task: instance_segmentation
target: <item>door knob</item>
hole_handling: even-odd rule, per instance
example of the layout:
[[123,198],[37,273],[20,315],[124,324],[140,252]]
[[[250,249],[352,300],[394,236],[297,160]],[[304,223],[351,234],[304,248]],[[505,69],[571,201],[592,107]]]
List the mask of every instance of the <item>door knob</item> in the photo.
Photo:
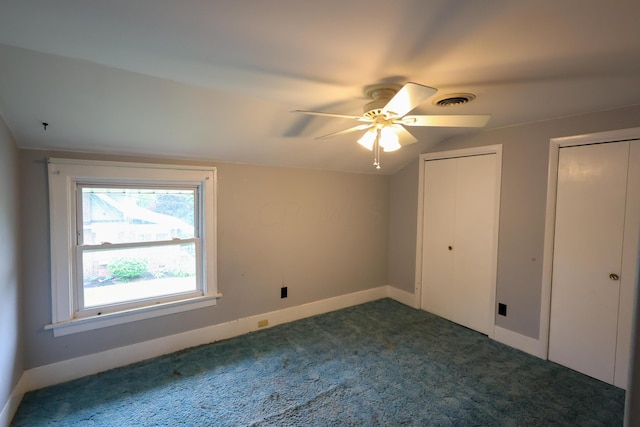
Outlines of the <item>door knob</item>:
[[617,274],[613,273],[612,272],[609,276],[610,279],[615,281],[619,280],[619,276]]
[[448,246],[448,250],[450,251],[454,248],[452,246]]

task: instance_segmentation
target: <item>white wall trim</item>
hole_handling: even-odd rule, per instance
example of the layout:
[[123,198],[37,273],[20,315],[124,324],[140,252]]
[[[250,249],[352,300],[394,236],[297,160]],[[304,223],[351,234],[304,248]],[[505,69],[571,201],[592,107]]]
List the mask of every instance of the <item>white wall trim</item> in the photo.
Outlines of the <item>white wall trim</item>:
[[216,305],[216,301],[222,297],[221,293],[210,296],[199,296],[194,298],[178,300],[149,306],[145,306],[123,311],[108,313],[98,316],[93,316],[75,319],[68,321],[44,326],[44,330],[53,330],[54,337],[58,337],[81,332],[152,318]]
[[15,414],[24,395],[21,385],[21,379],[17,384],[9,397],[0,414],[0,426],[9,426],[12,419]]
[[523,351],[539,358],[546,359],[546,355],[544,347],[540,341],[538,340],[498,326],[495,326],[494,336],[494,340],[501,343],[519,350]]
[[539,336],[539,341],[541,345],[541,357],[548,359],[548,344],[550,324],[551,292],[555,230],[555,222],[557,187],[558,165],[560,147],[564,147],[622,141],[640,138],[640,127],[565,137],[551,138],[549,145],[549,155],[548,178],[546,208],[543,263]]
[[416,295],[392,286],[388,286],[388,291],[387,296],[401,303],[416,309],[420,308],[419,303],[421,302],[416,297]]
[[192,347],[238,336],[263,328],[258,328],[258,321],[268,319],[269,327],[309,317],[388,297],[397,297],[401,302],[413,300],[402,291],[386,286],[379,287],[327,299],[271,312],[252,316],[164,337],[58,362],[26,370],[14,391],[15,398],[11,402],[27,392],[137,362]]
[[418,202],[416,249],[415,297],[416,301],[414,307],[421,308],[422,288],[422,272],[423,244],[424,187],[425,161],[432,160],[465,157],[489,154],[496,154],[496,200],[494,222],[495,232],[492,253],[492,267],[493,265],[490,301],[491,306],[489,316],[491,320],[488,326],[488,334],[489,338],[494,338],[495,332],[496,301],[497,287],[497,275],[500,207],[501,193],[502,151],[502,144],[496,144],[496,145],[473,147],[455,150],[425,153],[420,155],[419,172]]

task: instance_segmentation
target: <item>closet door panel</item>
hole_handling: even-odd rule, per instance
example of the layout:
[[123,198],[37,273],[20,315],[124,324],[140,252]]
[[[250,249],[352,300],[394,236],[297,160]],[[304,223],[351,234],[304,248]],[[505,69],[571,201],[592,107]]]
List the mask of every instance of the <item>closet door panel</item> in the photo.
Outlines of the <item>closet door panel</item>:
[[494,228],[496,173],[496,155],[482,155],[478,156],[457,158],[457,186],[454,236],[453,297],[454,302],[452,315],[456,322],[488,335],[490,321],[489,317],[491,300],[491,283],[493,279],[492,269]]
[[551,311],[549,343],[549,359],[576,370],[609,383],[613,382],[617,328],[620,281],[610,279],[610,274],[620,275],[622,250],[627,176],[628,142],[561,148],[559,156]]
[[630,142],[628,170],[627,192],[622,259],[622,267],[620,279],[620,289],[618,323],[618,337],[616,345],[616,357],[614,379],[614,385],[627,389],[628,376],[632,336],[632,330],[635,294],[635,286],[637,273],[638,245],[640,233],[640,140]]
[[425,165],[424,182],[423,231],[423,240],[422,295],[421,307],[430,312],[451,320],[452,296],[451,287],[453,268],[453,252],[447,248],[453,245],[453,240],[455,201],[456,188],[455,184],[456,170],[456,159],[427,161]]

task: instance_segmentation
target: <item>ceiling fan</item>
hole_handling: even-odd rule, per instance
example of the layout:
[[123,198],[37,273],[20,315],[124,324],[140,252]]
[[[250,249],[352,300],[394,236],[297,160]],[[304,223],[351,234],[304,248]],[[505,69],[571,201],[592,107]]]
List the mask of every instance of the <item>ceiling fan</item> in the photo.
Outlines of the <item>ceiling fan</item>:
[[[350,128],[315,138],[324,139],[353,132],[366,130],[365,134],[358,140],[359,144],[374,152],[374,166],[380,170],[380,150],[387,152],[394,151],[418,140],[404,127],[419,126],[452,127],[484,127],[491,116],[487,115],[406,115],[437,92],[434,88],[410,82],[402,86],[393,84],[381,84],[365,87],[365,95],[373,100],[364,105],[364,113],[360,116],[302,110],[294,110],[293,112],[314,115],[355,120],[363,123]],[[458,103],[462,103],[474,98],[469,94],[461,94],[468,95],[466,101],[461,96]],[[457,105],[453,103],[448,105]]]

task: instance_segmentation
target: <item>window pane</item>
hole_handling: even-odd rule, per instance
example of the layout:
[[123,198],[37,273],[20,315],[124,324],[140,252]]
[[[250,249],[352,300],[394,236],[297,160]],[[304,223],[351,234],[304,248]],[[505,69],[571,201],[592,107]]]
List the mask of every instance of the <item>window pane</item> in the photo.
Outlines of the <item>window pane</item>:
[[176,189],[146,188],[142,189],[128,188],[82,186],[82,244],[88,245],[99,244],[104,242],[115,243],[145,242],[170,240],[176,238],[195,238],[195,189]]
[[165,245],[120,249],[87,250],[82,252],[83,272],[83,291],[85,308],[169,295],[197,290],[196,275],[196,243],[192,242],[187,244]]

